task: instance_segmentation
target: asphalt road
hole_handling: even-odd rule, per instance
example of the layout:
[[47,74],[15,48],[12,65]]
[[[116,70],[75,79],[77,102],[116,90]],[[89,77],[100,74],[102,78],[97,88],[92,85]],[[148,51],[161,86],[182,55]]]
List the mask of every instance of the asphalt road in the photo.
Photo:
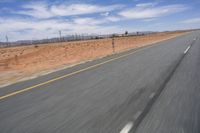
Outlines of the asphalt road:
[[[193,39],[200,36],[200,32],[198,31],[179,37],[165,41],[137,50],[132,50],[80,65],[31,80],[0,88],[0,133],[114,133],[118,132],[125,133],[131,130],[141,133],[156,132],[169,133],[167,132],[180,133],[174,131],[186,131],[183,133],[189,133],[198,132],[199,112],[200,107],[198,103],[200,97],[199,88],[200,80],[198,69],[200,64],[199,59],[200,49],[199,40],[194,41]],[[191,46],[190,50],[188,46]]]
[[185,57],[180,64],[179,67],[169,81],[160,96],[159,96],[147,115],[142,121],[137,130],[137,133],[200,133],[200,76],[200,70],[199,72],[200,64],[200,40],[198,39],[193,45]]

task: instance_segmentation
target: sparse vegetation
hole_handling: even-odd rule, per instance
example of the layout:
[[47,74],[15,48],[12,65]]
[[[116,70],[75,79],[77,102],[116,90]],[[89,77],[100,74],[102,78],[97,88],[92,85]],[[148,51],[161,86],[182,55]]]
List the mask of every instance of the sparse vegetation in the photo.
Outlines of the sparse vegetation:
[[[22,46],[6,48],[0,48],[0,53],[2,53],[0,56],[0,62],[4,62],[6,64],[0,66],[0,72],[9,71],[17,71],[21,73],[27,74],[31,74],[40,72],[44,70],[50,70],[59,67],[63,65],[72,64],[82,61],[89,60],[108,55],[114,52],[118,52],[126,50],[131,48],[140,47],[156,41],[157,41],[182,34],[186,32],[168,32],[166,33],[149,34],[148,36],[130,36],[120,37],[115,34],[114,37],[114,51],[113,48],[113,44],[112,42],[113,38],[100,39],[83,41],[66,42],[51,44],[36,45]],[[7,75],[8,77],[13,75]]]

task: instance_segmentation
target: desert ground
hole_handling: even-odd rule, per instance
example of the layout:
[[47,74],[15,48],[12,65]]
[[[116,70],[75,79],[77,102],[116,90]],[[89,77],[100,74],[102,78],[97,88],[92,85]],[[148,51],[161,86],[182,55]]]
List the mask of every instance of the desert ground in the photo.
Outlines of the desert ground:
[[[83,41],[67,42],[63,42],[48,44],[39,44],[35,45],[21,46],[5,48],[0,48],[0,85],[3,86],[23,80],[32,77],[40,75],[59,69],[65,68],[68,66],[82,62],[88,61],[89,60],[93,60],[102,57],[113,54],[113,46],[111,37],[106,39],[102,39]],[[115,49],[115,53],[121,52],[127,50],[144,46],[167,39],[182,35],[189,32],[166,32],[146,35],[140,36],[136,36],[118,37],[114,38]]]

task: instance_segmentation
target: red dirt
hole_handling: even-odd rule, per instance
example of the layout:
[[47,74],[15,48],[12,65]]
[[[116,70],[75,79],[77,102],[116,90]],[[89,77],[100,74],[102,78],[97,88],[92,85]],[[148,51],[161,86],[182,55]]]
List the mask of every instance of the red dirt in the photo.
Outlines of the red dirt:
[[[88,60],[94,59],[100,57],[108,55],[113,53],[112,43],[112,39],[102,39],[98,40],[81,41],[71,42],[66,42],[50,44],[45,44],[34,46],[35,45],[27,46],[22,46],[7,48],[0,48],[0,85],[3,84],[15,82],[21,79],[21,78],[28,77],[35,74],[48,70],[52,70],[59,67],[73,64]],[[149,44],[155,42],[174,37],[180,35],[187,33],[185,32],[169,32],[167,33],[160,33],[149,35],[142,36],[122,37],[115,38],[115,51],[118,52],[126,50],[132,48],[141,47]]]

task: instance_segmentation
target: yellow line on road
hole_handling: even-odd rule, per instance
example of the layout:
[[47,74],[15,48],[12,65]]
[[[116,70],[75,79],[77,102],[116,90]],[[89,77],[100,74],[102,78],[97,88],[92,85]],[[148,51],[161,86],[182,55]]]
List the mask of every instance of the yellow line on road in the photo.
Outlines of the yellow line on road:
[[[154,46],[159,46],[157,45],[150,45],[139,49],[127,54],[119,56],[115,58],[110,59],[106,61],[93,65],[86,68],[82,69],[79,70],[65,75],[49,80],[42,83],[40,83],[36,85],[23,89],[21,89],[21,90],[10,93],[3,96],[0,96],[0,100],[13,96],[14,96],[21,93],[31,90],[35,88],[40,87],[47,84],[51,83],[64,78],[75,75],[76,74],[78,74],[85,71],[96,68],[104,64],[114,61],[119,59],[130,55],[143,50]],[[162,41],[167,40],[172,38],[168,38],[169,39],[160,40]],[[150,43],[153,44],[155,43]],[[171,37],[173,38],[175,37]]]

